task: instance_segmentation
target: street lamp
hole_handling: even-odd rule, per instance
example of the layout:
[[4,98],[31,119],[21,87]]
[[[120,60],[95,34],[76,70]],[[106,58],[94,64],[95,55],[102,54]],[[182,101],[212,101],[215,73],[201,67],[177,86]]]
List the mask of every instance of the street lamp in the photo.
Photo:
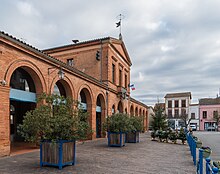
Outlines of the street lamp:
[[[60,80],[63,79],[64,79],[65,75],[65,74],[62,68],[60,68],[60,70],[58,72],[58,76]],[[48,78],[49,76],[49,75],[55,71],[57,67],[51,67],[49,68],[48,69]],[[50,72],[51,69],[55,69],[54,70]]]
[[65,75],[64,71],[63,71],[61,67],[60,70],[58,72],[58,76],[60,80],[63,79],[64,79]]
[[[48,70],[48,93],[50,89],[49,81],[50,83],[49,79],[50,81],[50,77],[49,77],[51,73],[53,73],[56,69],[57,71],[57,67],[49,67]],[[60,67],[59,71],[58,72],[58,76],[59,80],[60,80],[64,79],[65,75],[65,74],[62,68]],[[54,71],[49,71],[52,70]]]

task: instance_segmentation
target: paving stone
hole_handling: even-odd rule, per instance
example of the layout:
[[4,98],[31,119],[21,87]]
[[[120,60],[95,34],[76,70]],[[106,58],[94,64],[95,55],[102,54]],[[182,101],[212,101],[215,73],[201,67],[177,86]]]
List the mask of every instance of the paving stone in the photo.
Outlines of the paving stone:
[[196,174],[196,168],[193,164],[188,145],[175,144],[169,143],[162,143],[151,140],[149,132],[140,135],[140,143],[126,143],[126,147],[107,147],[107,139],[101,139],[77,143],[76,158],[76,162],[75,166],[67,166],[60,170],[56,167],[49,167],[45,166],[40,169],[39,162],[39,151],[37,151],[19,155],[6,157],[0,159],[0,174],[8,174],[12,173],[21,174],[28,174],[32,173],[49,174],[61,173],[66,174],[144,174],[142,173],[151,174]]

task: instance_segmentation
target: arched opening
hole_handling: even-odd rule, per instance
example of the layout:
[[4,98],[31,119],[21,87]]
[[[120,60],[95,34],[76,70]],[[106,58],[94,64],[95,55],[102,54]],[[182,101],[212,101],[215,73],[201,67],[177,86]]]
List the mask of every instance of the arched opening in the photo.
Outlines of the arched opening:
[[112,108],[112,116],[115,112],[115,105],[113,105]]
[[136,106],[135,112],[135,116],[138,116],[138,108]]
[[104,120],[105,116],[105,105],[104,100],[105,102],[103,95],[99,94],[96,101],[96,138],[101,138],[102,136],[102,124]]
[[139,116],[143,115],[142,114],[142,110],[140,108],[139,110]]
[[[91,95],[90,91],[86,88],[82,88],[84,89],[81,89],[80,94],[79,92],[78,100],[80,104],[79,106],[81,110],[82,109],[85,112],[87,112],[89,116],[88,119],[89,124],[91,127],[92,128],[94,129],[94,127],[92,127],[92,103]],[[92,139],[92,135],[90,135],[89,134],[88,139]]]
[[[36,91],[41,92],[42,88],[37,90],[35,84],[38,83],[37,87],[42,87],[42,86],[39,79],[37,75],[34,71],[27,67],[20,67],[16,69],[15,69],[10,78],[10,117],[9,115],[10,123],[10,134],[11,148],[11,152],[17,151],[18,149],[22,148],[26,148],[23,142],[24,142],[24,138],[19,135],[17,129],[18,125],[22,123],[23,121],[24,116],[26,112],[32,110],[36,108]],[[36,78],[32,78],[33,75]]]
[[133,116],[134,116],[134,109],[133,105],[131,105],[130,110],[130,115]]
[[70,86],[68,82],[63,79],[60,80],[59,80],[54,84],[53,93],[54,94],[55,94],[65,97],[71,97],[72,99],[72,93],[73,93]]
[[121,100],[118,104],[118,108],[117,109],[118,113],[123,113],[123,106]]
[[127,108],[125,108],[125,112],[127,115],[128,111],[127,113]]

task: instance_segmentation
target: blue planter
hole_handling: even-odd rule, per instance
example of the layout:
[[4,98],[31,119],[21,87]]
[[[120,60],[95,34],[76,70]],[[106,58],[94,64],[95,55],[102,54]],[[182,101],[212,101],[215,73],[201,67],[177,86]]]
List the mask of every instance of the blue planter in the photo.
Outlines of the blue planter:
[[139,138],[140,132],[138,131],[133,131],[135,132],[130,132],[126,133],[126,142],[129,143],[138,143],[139,142]]
[[41,142],[40,147],[40,166],[42,167],[43,165],[52,166],[58,166],[60,170],[63,166],[68,165],[74,165],[76,156],[75,154],[76,150],[75,141],[73,140],[62,140],[55,142],[45,140]]
[[108,146],[111,147],[120,147],[125,146],[126,134],[126,133],[121,132],[115,133],[117,132],[108,132]]

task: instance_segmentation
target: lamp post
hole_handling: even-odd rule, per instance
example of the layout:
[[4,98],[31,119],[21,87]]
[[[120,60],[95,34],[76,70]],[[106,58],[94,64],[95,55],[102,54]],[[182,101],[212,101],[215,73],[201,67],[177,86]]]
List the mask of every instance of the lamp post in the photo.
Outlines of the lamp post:
[[[49,67],[48,70],[48,94],[50,89],[50,83],[49,85],[50,81],[50,76],[49,78],[50,74],[51,74],[58,68],[56,67]],[[65,75],[65,74],[62,68],[60,67],[59,71],[58,72],[58,76],[59,80],[60,80],[64,79]],[[54,71],[49,71],[52,70]]]

